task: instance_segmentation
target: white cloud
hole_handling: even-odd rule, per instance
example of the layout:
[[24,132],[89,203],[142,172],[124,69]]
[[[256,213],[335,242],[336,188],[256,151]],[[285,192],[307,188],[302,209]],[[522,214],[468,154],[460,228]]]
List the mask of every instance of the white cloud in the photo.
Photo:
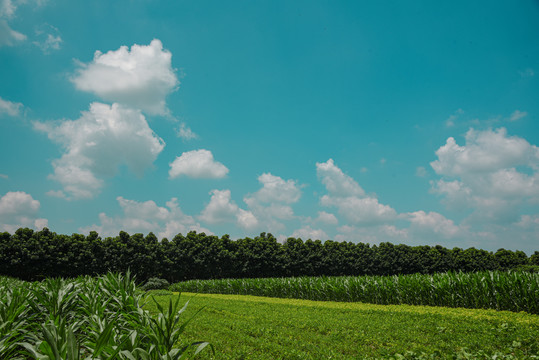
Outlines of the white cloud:
[[15,13],[16,9],[16,5],[10,0],[0,0],[0,17],[3,18],[12,18]]
[[55,190],[51,190],[47,192],[46,191],[46,195],[52,197],[60,198],[65,199],[67,199],[67,195],[62,191],[61,190],[53,191]]
[[0,172],[0,178],[5,179],[9,179],[9,176],[5,174],[1,174]]
[[413,229],[418,229],[421,231],[430,231],[436,234],[440,235],[445,238],[449,238],[454,237],[459,234],[460,228],[454,224],[452,220],[446,218],[442,215],[438,213],[434,212],[416,211],[417,212],[408,213],[409,219],[411,223]]
[[14,117],[19,115],[23,106],[22,103],[16,103],[6,100],[5,100],[0,97],[0,117],[2,114],[6,114]]
[[466,146],[459,146],[453,137],[448,138],[445,145],[439,148],[436,153],[439,159],[430,163],[435,172],[440,175],[457,176],[473,173],[496,171],[503,168],[520,165],[529,165],[537,168],[539,165],[539,149],[535,146],[530,144],[524,139],[514,136],[508,138],[506,128],[500,128],[495,130],[477,131],[470,129],[465,136],[466,142]]
[[54,174],[49,176],[60,183],[68,197],[74,199],[94,197],[103,185],[102,176],[111,176],[115,174],[119,165],[125,164],[134,173],[141,176],[146,168],[150,167],[165,145],[162,139],[157,136],[149,127],[145,117],[137,110],[130,109],[117,104],[109,105],[98,103],[91,103],[89,112],[83,112],[81,117],[76,120],[68,120],[57,123],[33,123],[36,129],[47,133],[48,137],[61,145],[64,149],[64,153],[60,159],[53,160]]
[[7,22],[7,21],[0,18],[0,47],[5,46],[13,46],[18,42],[22,41],[26,39],[26,35],[23,34],[12,29]]
[[316,163],[317,172],[317,176],[325,186],[329,193],[334,196],[361,196],[365,195],[364,190],[349,176],[343,173],[341,169],[337,167],[332,159],[330,159],[324,163]]
[[322,230],[320,229],[314,229],[309,226],[305,226],[305,227],[296,230],[292,233],[291,237],[298,238],[305,240],[309,239],[314,240],[320,240],[324,241],[329,239],[328,235]]
[[231,199],[231,194],[230,190],[213,190],[209,193],[212,195],[209,203],[201,213],[199,217],[200,220],[213,224],[220,223],[235,223],[241,227],[247,229],[251,229],[258,226],[258,221],[252,212],[239,208],[237,204]]
[[37,218],[37,214],[40,207],[40,201],[33,199],[32,195],[20,191],[15,192],[8,192],[0,198],[0,227],[1,231],[7,231],[11,233],[15,232],[19,227],[30,227],[39,230],[48,225],[47,219]]
[[519,215],[519,209],[527,203],[537,203],[539,199],[539,149],[522,138],[514,136],[508,136],[506,130],[502,128],[496,130],[476,131],[471,128],[466,135],[466,145],[460,147],[452,137],[447,140],[446,144],[436,151],[438,159],[430,164],[437,174],[442,175],[442,179],[432,183],[433,191],[445,195],[445,201],[448,205],[458,209],[468,208],[473,210],[473,215],[471,219],[480,219],[494,221],[513,222]]
[[141,202],[124,198],[119,196],[117,200],[123,212],[122,216],[110,217],[103,213],[99,214],[100,224],[86,227],[78,229],[83,233],[87,233],[93,230],[98,232],[102,236],[115,236],[121,231],[125,231],[129,233],[145,233],[153,232],[160,238],[166,237],[170,239],[179,233],[187,234],[190,231],[204,232],[212,235],[211,231],[203,227],[191,216],[184,214],[180,208],[177,199],[173,198],[166,202],[166,207],[160,207],[152,200]]
[[258,220],[258,224],[263,227],[259,230],[273,232],[279,230],[284,230],[285,226],[281,221],[292,220],[295,216],[291,204],[298,202],[301,196],[301,190],[296,181],[292,180],[285,180],[278,176],[273,175],[270,173],[264,173],[257,178],[262,187],[256,193],[245,195],[244,201],[248,206],[250,210]]
[[397,214],[394,209],[387,205],[380,204],[376,198],[372,197],[368,197],[362,198],[350,196],[351,197],[335,197],[324,195],[321,199],[321,204],[324,206],[334,206],[338,208],[339,213],[349,221],[356,224],[373,224],[394,221],[396,218]]
[[185,140],[189,140],[198,138],[198,135],[191,130],[185,123],[181,123],[180,127],[177,130],[177,136]]
[[270,173],[264,173],[258,177],[258,181],[262,184],[262,188],[251,196],[246,197],[246,202],[250,202],[255,201],[259,203],[285,203],[289,204],[297,202],[301,196],[301,191],[294,180],[285,180],[278,176],[273,175]]
[[510,121],[516,121],[527,116],[528,114],[528,113],[524,111],[515,110],[510,116]]
[[171,163],[170,162],[169,178],[171,179],[182,176],[186,176],[194,178],[222,178],[226,176],[229,171],[228,168],[221,163],[214,160],[213,155],[209,150],[202,149],[200,150],[196,150],[185,152]]
[[345,174],[334,164],[333,160],[329,159],[326,163],[316,163],[318,176],[327,189],[329,194],[322,196],[320,201],[323,206],[333,206],[337,207],[339,214],[343,216],[349,221],[353,223],[372,224],[387,222],[394,220],[397,215],[396,211],[387,205],[380,204],[376,198],[372,196],[367,196],[364,191],[352,178]]
[[177,88],[179,84],[175,71],[171,66],[172,55],[168,50],[164,50],[160,40],[155,39],[148,45],[133,45],[129,51],[128,46],[122,46],[117,50],[111,50],[104,54],[99,51],[95,52],[93,61],[88,64],[82,64],[76,75],[71,79],[77,89],[93,93],[105,100],[122,103],[134,108],[138,108],[151,114],[158,114],[162,115],[168,113],[165,100],[166,96]]
[[338,220],[334,214],[325,212],[326,211],[319,211],[318,213],[318,217],[314,220],[317,222],[319,222],[330,225],[336,225],[338,224]]

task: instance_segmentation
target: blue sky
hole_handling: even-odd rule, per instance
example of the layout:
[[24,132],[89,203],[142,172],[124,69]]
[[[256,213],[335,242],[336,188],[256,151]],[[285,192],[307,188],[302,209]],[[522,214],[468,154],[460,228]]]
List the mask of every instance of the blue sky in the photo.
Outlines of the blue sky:
[[146,233],[152,231],[161,238],[193,230],[236,238],[270,232],[282,240],[291,237],[435,246],[521,249],[529,253],[539,249],[539,162],[539,4],[535,2],[458,1],[444,4],[422,1],[337,2],[333,1],[126,1],[0,0],[0,229],[12,232],[20,226],[47,227],[59,233],[86,233],[95,229],[103,236],[114,236],[121,230]]

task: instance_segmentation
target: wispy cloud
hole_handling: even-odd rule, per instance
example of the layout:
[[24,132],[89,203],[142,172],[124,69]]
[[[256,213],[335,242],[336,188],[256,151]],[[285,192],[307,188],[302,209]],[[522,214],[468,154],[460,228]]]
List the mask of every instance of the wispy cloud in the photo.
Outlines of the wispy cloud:
[[12,101],[5,100],[0,97],[0,116],[3,114],[7,114],[7,115],[15,117],[19,115],[20,115],[21,109],[23,108],[23,104],[22,103],[10,102]]
[[512,121],[516,121],[527,116],[528,114],[527,112],[523,111],[515,110],[510,116],[509,120]]

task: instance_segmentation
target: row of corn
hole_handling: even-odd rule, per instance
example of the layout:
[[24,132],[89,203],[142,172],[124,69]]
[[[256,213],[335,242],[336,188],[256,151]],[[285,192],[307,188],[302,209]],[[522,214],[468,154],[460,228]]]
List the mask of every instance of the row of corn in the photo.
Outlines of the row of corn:
[[177,283],[171,286],[172,291],[249,295],[327,301],[360,302],[378,304],[400,304],[476,308],[516,311],[522,311],[539,314],[539,273],[506,271],[486,271],[473,273],[452,272],[429,275],[415,274],[411,275],[342,277],[307,277],[240,279],[194,280]]

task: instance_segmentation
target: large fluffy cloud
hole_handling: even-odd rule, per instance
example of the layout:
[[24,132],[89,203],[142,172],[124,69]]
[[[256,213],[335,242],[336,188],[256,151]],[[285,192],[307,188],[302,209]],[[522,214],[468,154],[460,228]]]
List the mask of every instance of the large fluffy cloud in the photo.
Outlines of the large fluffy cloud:
[[448,138],[445,145],[439,148],[436,152],[438,159],[431,163],[432,169],[443,178],[433,183],[433,190],[444,195],[447,204],[458,209],[472,209],[474,217],[485,220],[511,222],[518,218],[520,208],[527,203],[537,203],[539,199],[539,148],[528,143],[525,139],[514,136],[508,136],[504,127],[496,130],[476,131],[472,129],[467,132],[464,146],[459,146],[453,137]]
[[436,152],[438,159],[430,164],[437,174],[449,176],[465,176],[480,173],[491,173],[498,170],[523,165],[531,166],[537,170],[539,166],[539,149],[535,146],[530,144],[524,139],[515,136],[509,137],[505,128],[495,130],[477,131],[470,128],[465,137],[466,146],[459,146],[453,137],[448,138],[445,145],[439,148]]
[[286,180],[278,176],[273,175],[270,173],[264,173],[257,178],[262,187],[253,194],[249,194],[244,197],[244,201],[259,221],[261,231],[276,231],[283,230],[285,226],[282,221],[294,219],[294,212],[291,205],[299,201],[301,194],[300,186],[293,179]]
[[250,201],[254,201],[262,203],[294,203],[298,201],[301,195],[301,192],[295,180],[285,180],[278,176],[273,175],[270,173],[264,173],[258,177],[258,181],[262,184],[262,188],[251,196],[247,197]]
[[258,226],[258,220],[252,212],[240,208],[231,198],[231,190],[215,190],[210,191],[211,198],[209,203],[201,213],[199,217],[200,220],[213,224],[220,223],[235,223],[239,226],[245,229],[251,229]]
[[82,228],[79,231],[86,233],[93,230],[98,232],[102,236],[112,236],[116,235],[123,230],[131,233],[135,233],[139,232],[143,233],[154,232],[160,238],[166,237],[171,238],[180,233],[184,234],[190,231],[204,232],[211,235],[211,231],[203,227],[192,217],[183,213],[179,206],[177,198],[173,198],[166,203],[166,207],[159,206],[152,200],[142,202],[126,199],[120,196],[117,200],[122,210],[123,214],[115,217],[110,217],[104,213],[99,214],[100,224]]
[[186,176],[194,178],[222,178],[226,176],[228,172],[228,168],[221,163],[214,160],[213,154],[208,150],[203,149],[199,150],[196,150],[185,152],[174,160],[170,165],[169,176],[171,179],[182,176]]
[[339,214],[346,218],[349,222],[356,224],[371,225],[393,221],[397,215],[396,211],[388,205],[380,204],[377,198],[366,195],[363,189],[349,176],[343,173],[342,170],[335,165],[331,158],[326,163],[316,163],[318,177],[325,186],[329,193],[321,197],[320,201],[323,206],[335,206],[338,210]]
[[324,184],[328,192],[333,196],[339,197],[356,196],[364,196],[365,194],[364,190],[360,187],[358,183],[349,176],[343,173],[342,170],[335,165],[333,159],[329,159],[326,163],[316,163],[317,174],[322,183]]
[[89,111],[83,112],[81,117],[76,120],[68,120],[57,123],[34,123],[36,129],[46,132],[50,139],[59,143],[64,149],[64,154],[60,158],[53,161],[54,172],[50,177],[62,184],[66,196],[72,198],[92,198],[99,190],[103,184],[101,177],[114,175],[119,165],[124,164],[137,175],[142,175],[145,169],[150,166],[164,147],[164,142],[150,129],[144,116],[138,111],[117,104],[109,105],[98,103],[92,103]]
[[160,40],[155,39],[148,45],[133,45],[130,50],[127,46],[122,46],[117,50],[113,50],[103,53],[99,51],[95,52],[93,61],[88,64],[83,64],[71,80],[79,90],[93,93],[105,100],[125,104],[131,107],[140,109],[151,114],[164,114],[168,112],[165,101],[166,96],[177,88],[179,83],[174,70],[171,66],[171,53],[164,49]]
[[446,218],[441,214],[434,212],[417,211],[408,214],[412,229],[422,232],[432,232],[445,238],[451,238],[456,236],[461,230],[452,220]]
[[45,219],[36,217],[40,207],[40,201],[33,199],[32,195],[20,191],[15,192],[8,192],[0,198],[0,231],[7,231],[12,233],[21,227],[30,227],[39,230],[48,225],[48,221]]

